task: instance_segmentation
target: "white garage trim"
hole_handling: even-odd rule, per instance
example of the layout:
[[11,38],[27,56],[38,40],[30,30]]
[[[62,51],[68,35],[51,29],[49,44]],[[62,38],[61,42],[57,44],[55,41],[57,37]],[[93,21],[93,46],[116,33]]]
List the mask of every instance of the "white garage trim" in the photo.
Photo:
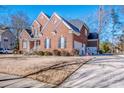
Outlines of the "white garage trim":
[[82,42],[74,41],[74,49],[78,50],[79,51],[79,55],[84,55],[85,53],[85,44],[80,43]]

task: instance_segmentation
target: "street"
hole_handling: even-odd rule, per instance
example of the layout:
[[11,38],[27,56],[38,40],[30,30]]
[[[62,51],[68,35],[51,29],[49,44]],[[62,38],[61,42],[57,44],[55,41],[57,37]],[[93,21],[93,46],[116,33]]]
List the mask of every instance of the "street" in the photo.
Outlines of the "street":
[[121,88],[124,87],[124,57],[114,56],[97,56],[97,57],[93,59],[94,60],[88,62],[88,63],[84,65],[79,69],[72,75],[59,86],[58,87],[75,88],[110,88],[108,87],[113,88],[117,88],[117,87]]

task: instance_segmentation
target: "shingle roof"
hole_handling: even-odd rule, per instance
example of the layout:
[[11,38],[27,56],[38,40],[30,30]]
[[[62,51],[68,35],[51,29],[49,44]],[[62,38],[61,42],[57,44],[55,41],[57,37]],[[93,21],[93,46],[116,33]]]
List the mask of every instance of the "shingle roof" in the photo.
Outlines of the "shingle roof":
[[34,37],[31,30],[29,29],[25,29],[29,35],[33,38]]
[[65,21],[74,31],[79,32],[80,32],[80,29],[79,29],[74,25],[70,23],[70,22],[63,18],[62,17],[63,21]]
[[82,21],[78,19],[74,19],[71,21],[70,19],[69,21],[61,17],[63,20],[64,21],[76,32],[80,32],[80,30],[83,25],[89,30],[88,26]]
[[8,28],[8,27],[1,25],[0,26],[0,34],[1,34],[9,29]]
[[94,32],[93,33],[89,33],[88,38],[89,39],[98,39],[98,33]]
[[44,13],[49,19],[51,16],[45,13]]

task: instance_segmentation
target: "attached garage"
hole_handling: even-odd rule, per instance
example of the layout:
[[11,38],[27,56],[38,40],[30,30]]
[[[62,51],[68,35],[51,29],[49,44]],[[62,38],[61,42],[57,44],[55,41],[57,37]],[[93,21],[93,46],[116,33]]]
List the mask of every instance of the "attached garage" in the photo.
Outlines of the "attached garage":
[[75,49],[79,51],[79,55],[84,55],[85,53],[85,44],[83,44],[77,41],[74,41],[74,49]]

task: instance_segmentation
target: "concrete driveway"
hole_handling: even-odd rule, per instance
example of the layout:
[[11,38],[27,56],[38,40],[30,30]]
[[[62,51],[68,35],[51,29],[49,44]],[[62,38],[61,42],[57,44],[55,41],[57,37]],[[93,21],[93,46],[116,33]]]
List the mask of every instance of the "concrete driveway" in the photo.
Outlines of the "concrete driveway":
[[91,61],[84,65],[79,69],[72,75],[59,86],[57,87],[63,87],[70,88],[74,87],[79,88],[112,88],[110,87],[115,88],[119,87],[120,88],[124,87],[124,57],[116,56],[96,56],[96,58],[95,58]]

